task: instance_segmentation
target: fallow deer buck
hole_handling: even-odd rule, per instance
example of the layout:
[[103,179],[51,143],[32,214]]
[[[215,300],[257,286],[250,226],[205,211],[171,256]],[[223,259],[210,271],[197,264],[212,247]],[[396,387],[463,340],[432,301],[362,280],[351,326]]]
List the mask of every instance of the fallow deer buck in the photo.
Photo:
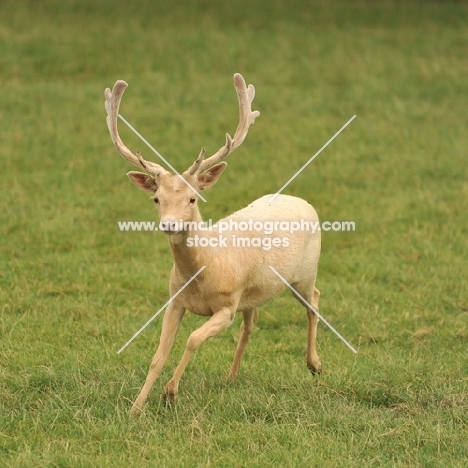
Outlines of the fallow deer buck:
[[[236,312],[243,312],[240,337],[228,379],[235,377],[257,318],[257,308],[285,290],[285,285],[269,267],[273,267],[317,311],[320,292],[315,287],[321,240],[319,231],[299,230],[289,237],[287,244],[266,249],[261,246],[234,247],[234,236],[251,238],[259,232],[228,231],[226,245],[210,244],[209,239],[219,239],[219,232],[215,228],[211,231],[198,228],[202,220],[198,206],[198,193],[214,185],[228,164],[222,160],[241,145],[259,112],[250,110],[255,93],[254,85],[247,86],[241,74],[234,74],[234,84],[238,96],[240,120],[233,138],[227,133],[225,145],[210,157],[204,160],[204,147],[195,161],[181,176],[172,174],[159,165],[145,160],[138,151],[135,155],[122,142],[117,127],[120,102],[128,83],[118,80],[111,91],[108,87],[105,91],[108,128],[113,142],[119,153],[132,164],[143,169],[145,173],[132,171],[127,174],[134,184],[142,190],[151,193],[160,218],[160,229],[168,234],[174,262],[170,277],[170,294],[172,298],[204,266],[203,271],[174,298],[165,311],[159,345],[151,363],[146,380],[130,412],[140,411],[154,382],[160,374],[175,340],[185,310],[210,318],[189,336],[183,356],[165,390],[165,396],[175,401],[180,379],[192,354],[203,342],[225,330],[233,323]],[[238,222],[251,220],[290,222],[300,220],[317,223],[318,217],[313,207],[302,199],[281,194],[270,202],[271,194],[255,201],[247,207],[218,222],[234,220]],[[311,308],[306,306],[308,320],[307,365],[312,373],[321,372],[321,364],[316,349],[316,332],[319,318]],[[197,235],[208,238],[203,248],[188,241]],[[191,222],[188,229],[180,229],[182,222]],[[271,236],[285,235],[277,229]]]

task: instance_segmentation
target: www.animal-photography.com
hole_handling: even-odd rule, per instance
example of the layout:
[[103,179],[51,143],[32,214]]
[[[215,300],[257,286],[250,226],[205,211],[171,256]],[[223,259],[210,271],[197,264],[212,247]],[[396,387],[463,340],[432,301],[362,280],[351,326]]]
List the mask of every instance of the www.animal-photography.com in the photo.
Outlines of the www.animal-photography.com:
[[459,1],[232,0],[149,1],[5,0],[0,4],[0,133],[2,160],[0,275],[0,461],[1,467],[266,467],[465,467],[467,458],[468,384],[467,196],[468,100],[468,5]]

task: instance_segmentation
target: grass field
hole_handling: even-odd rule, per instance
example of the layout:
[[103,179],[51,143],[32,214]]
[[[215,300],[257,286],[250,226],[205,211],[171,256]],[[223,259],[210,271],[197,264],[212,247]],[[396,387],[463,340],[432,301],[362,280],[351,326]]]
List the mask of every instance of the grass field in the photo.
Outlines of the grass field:
[[[0,5],[0,144],[1,158],[0,263],[0,463],[1,467],[281,466],[360,467],[364,466],[461,467],[467,465],[468,394],[467,179],[468,117],[468,4],[461,2],[217,1],[3,0]],[[152,221],[156,216],[151,202],[124,175],[132,167],[116,154],[106,129],[103,90],[121,78],[130,83],[120,111],[180,172],[188,167],[203,146],[214,153],[237,124],[237,105],[231,77],[237,71],[257,88],[254,108],[262,112],[241,148],[229,158],[229,167],[201,207],[205,218],[218,219],[277,189],[355,113],[358,117],[284,192],[304,198],[314,205],[323,221],[354,220],[356,232],[324,232],[318,281],[323,315],[359,350],[355,357],[325,326],[319,325],[319,351],[325,371],[314,379],[305,366],[306,314],[287,292],[263,307],[237,381],[225,383],[239,334],[239,322],[199,350],[183,376],[178,404],[167,408],[161,396],[190,334],[204,319],[187,313],[168,363],[140,418],[130,418],[127,413],[145,378],[160,333],[160,317],[119,356],[116,352],[168,298],[168,279],[172,261],[167,238],[159,233],[118,231],[118,220]],[[156,160],[138,138],[121,125],[123,141],[149,159]]]

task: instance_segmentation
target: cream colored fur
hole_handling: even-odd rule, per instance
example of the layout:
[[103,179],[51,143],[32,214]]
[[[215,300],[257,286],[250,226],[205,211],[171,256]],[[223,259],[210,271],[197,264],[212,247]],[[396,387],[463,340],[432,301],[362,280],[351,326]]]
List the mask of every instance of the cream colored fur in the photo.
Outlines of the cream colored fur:
[[[203,221],[198,206],[199,193],[215,184],[226,167],[224,159],[242,143],[259,112],[250,109],[256,91],[252,85],[247,86],[242,76],[235,73],[234,83],[238,97],[240,121],[234,137],[226,136],[226,144],[205,161],[205,149],[201,151],[199,157],[181,176],[173,175],[157,164],[144,160],[140,153],[133,154],[124,144],[118,135],[117,124],[120,102],[127,85],[124,81],[117,81],[112,91],[105,89],[107,122],[113,143],[120,154],[134,165],[144,169],[147,173],[131,171],[127,174],[137,187],[152,194],[160,218],[162,230],[168,234],[174,262],[170,277],[170,295],[174,298],[165,311],[159,345],[151,363],[145,383],[132,407],[132,412],[140,412],[154,382],[159,376],[172,348],[182,319],[186,310],[209,317],[205,324],[191,334],[180,362],[165,389],[165,394],[173,401],[176,397],[181,377],[192,353],[207,339],[217,335],[231,325],[237,312],[242,313],[241,333],[228,379],[235,377],[258,315],[257,308],[273,298],[285,289],[285,285],[269,267],[273,268],[317,311],[320,292],[315,287],[320,249],[320,231],[302,230],[292,233],[278,229],[270,234],[262,232],[240,230],[219,232],[221,221],[258,221],[281,222],[300,221],[318,223],[318,217],[313,207],[302,199],[281,194],[270,203],[271,195],[264,196],[243,209],[222,220],[210,231],[195,229],[186,230],[177,228],[175,223]],[[307,365],[313,373],[321,371],[321,365],[316,349],[317,314],[297,297],[306,308],[308,318]],[[287,238],[287,243],[266,249],[261,246],[240,247],[233,244],[236,238]],[[197,236],[215,240],[222,235],[225,239],[225,245],[209,247],[195,246],[189,242]],[[203,267],[201,273],[186,286],[187,282]],[[184,290],[174,297],[185,286]]]

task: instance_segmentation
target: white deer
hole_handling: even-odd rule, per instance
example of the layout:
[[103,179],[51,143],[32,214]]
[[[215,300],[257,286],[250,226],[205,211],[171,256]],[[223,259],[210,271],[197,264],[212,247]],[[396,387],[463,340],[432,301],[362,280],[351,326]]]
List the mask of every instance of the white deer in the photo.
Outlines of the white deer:
[[[255,93],[254,85],[247,86],[241,74],[234,74],[234,84],[238,96],[240,120],[233,139],[227,133],[225,145],[209,158],[204,160],[204,147],[191,167],[180,175],[173,175],[158,164],[144,160],[140,153],[133,154],[123,143],[118,133],[117,124],[120,103],[127,84],[119,79],[111,90],[105,89],[107,124],[114,144],[120,154],[133,165],[144,169],[146,173],[132,171],[127,174],[137,187],[152,194],[160,219],[160,229],[168,234],[174,262],[170,277],[170,295],[174,298],[165,310],[159,344],[150,366],[146,380],[131,409],[133,413],[140,412],[153,384],[160,374],[175,340],[182,319],[186,310],[210,318],[189,336],[183,356],[165,390],[165,394],[171,401],[176,399],[180,380],[192,354],[203,342],[228,328],[233,322],[237,311],[243,313],[240,337],[228,379],[235,377],[257,318],[257,308],[273,298],[285,289],[285,284],[268,266],[272,266],[317,312],[320,292],[315,287],[321,240],[319,230],[298,230],[280,245],[277,240],[270,249],[258,244],[241,247],[234,245],[237,238],[252,239],[260,232],[240,230],[229,231],[222,243],[216,226],[213,230],[200,229],[202,220],[198,206],[199,191],[209,188],[215,184],[227,165],[223,160],[242,143],[259,112],[250,110]],[[275,231],[270,237],[284,239],[284,232],[278,230],[279,223],[296,221],[318,223],[317,213],[309,203],[297,197],[279,195],[273,200],[270,194],[255,201],[247,207],[218,222],[241,221],[274,222]],[[307,365],[312,373],[321,372],[321,364],[316,349],[316,333],[319,316],[294,293],[292,294],[306,307],[308,319]],[[193,242],[197,235],[206,239],[203,247]],[[186,283],[203,267],[205,267],[193,281]],[[181,229],[182,221],[189,224],[187,229]]]

